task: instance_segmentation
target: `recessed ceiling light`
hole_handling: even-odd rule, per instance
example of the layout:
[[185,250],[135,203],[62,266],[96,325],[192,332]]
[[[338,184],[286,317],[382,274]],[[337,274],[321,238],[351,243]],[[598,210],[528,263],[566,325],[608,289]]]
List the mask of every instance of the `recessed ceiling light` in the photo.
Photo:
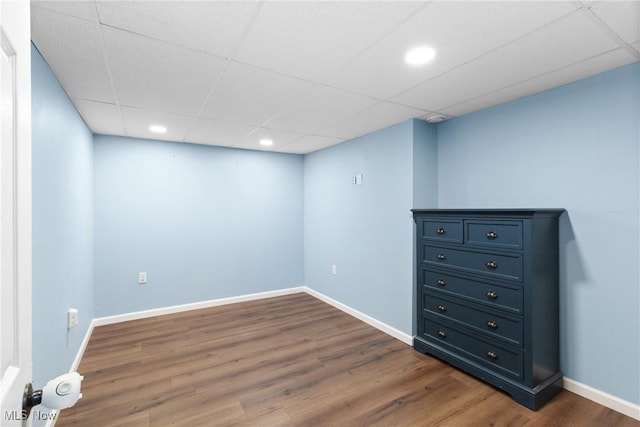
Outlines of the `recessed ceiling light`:
[[406,52],[405,58],[405,62],[410,65],[422,65],[430,61],[435,57],[436,53],[435,49],[425,46],[414,48]]
[[265,146],[269,146],[273,145],[273,141],[270,139],[262,139],[259,141],[260,145]]
[[434,115],[433,115],[426,117],[426,121],[430,123],[439,123],[447,119],[446,118],[446,117],[442,115],[436,115],[438,114]]
[[163,134],[167,132],[167,128],[165,126],[161,125],[151,125],[150,124],[149,129],[151,132]]

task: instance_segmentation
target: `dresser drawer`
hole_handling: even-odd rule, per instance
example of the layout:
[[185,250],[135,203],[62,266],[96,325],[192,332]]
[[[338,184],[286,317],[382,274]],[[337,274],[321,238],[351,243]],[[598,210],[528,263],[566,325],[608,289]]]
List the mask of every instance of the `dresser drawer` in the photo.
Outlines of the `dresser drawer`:
[[446,266],[460,270],[483,274],[489,277],[498,277],[513,280],[522,281],[523,268],[522,255],[518,253],[508,254],[498,254],[477,252],[431,246],[425,243],[423,246],[423,262],[428,264],[440,266]]
[[503,341],[508,344],[522,346],[523,327],[522,323],[522,319],[508,317],[470,307],[439,296],[432,293],[423,293],[423,315],[427,318],[436,321],[442,321],[438,319],[446,319],[465,326]]
[[486,221],[464,220],[465,230],[465,243],[469,244],[514,249],[521,249],[523,241],[522,221]]
[[463,224],[462,220],[450,219],[438,219],[431,218],[429,219],[421,219],[417,220],[422,224],[422,238],[429,240],[456,243],[463,243]]
[[503,374],[517,379],[522,381],[523,373],[523,353],[516,350],[512,350],[471,336],[454,328],[449,327],[424,319],[424,337],[428,340],[451,350],[467,358]]
[[507,310],[516,314],[521,314],[523,305],[523,290],[521,286],[508,287],[492,283],[465,279],[422,268],[422,277],[419,283],[426,288],[437,290],[451,295],[460,296],[487,306]]

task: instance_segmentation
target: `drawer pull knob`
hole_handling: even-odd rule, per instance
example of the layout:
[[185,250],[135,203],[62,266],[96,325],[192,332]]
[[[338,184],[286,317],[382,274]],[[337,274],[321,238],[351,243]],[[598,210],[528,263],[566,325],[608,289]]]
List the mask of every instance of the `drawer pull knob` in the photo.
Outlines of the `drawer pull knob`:
[[497,322],[493,320],[490,320],[486,322],[487,327],[491,328],[492,329],[497,329],[498,327],[498,326]]
[[447,337],[447,333],[446,332],[442,330],[438,330],[437,335],[438,333],[438,336],[442,338],[446,338]]
[[494,290],[490,290],[485,293],[485,294],[488,298],[495,299],[499,298],[497,292],[493,291]]
[[497,269],[498,267],[498,266],[497,262],[493,261],[489,260],[491,261],[487,261],[486,264],[485,264],[488,269],[493,270]]
[[446,233],[446,229],[445,229],[441,227],[440,227],[436,229],[436,233],[439,235],[444,235]]
[[488,231],[485,236],[486,236],[487,239],[493,240],[497,238],[498,236],[498,234],[494,231]]
[[439,304],[437,307],[439,311],[444,312],[448,311],[447,310],[446,306],[442,304]]
[[437,259],[441,261],[447,260],[445,259],[447,258],[446,255],[444,253],[440,253],[437,255]]
[[442,279],[438,279],[437,281],[437,285],[441,286],[445,286],[446,284],[446,280]]
[[493,360],[497,360],[498,359],[498,355],[495,352],[491,351],[487,351],[486,354],[487,357]]

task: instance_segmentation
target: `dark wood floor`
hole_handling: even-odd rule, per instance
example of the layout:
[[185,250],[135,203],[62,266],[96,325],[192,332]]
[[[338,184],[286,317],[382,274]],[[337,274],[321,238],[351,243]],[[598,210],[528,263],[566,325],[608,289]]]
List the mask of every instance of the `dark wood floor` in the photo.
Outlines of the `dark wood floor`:
[[410,347],[356,319],[306,294],[291,295],[103,326],[95,328],[78,371],[84,375],[83,397],[74,408],[62,411],[56,426],[255,426],[615,426],[640,426],[639,422],[566,391],[535,413],[516,403],[507,395],[431,357],[419,354]]

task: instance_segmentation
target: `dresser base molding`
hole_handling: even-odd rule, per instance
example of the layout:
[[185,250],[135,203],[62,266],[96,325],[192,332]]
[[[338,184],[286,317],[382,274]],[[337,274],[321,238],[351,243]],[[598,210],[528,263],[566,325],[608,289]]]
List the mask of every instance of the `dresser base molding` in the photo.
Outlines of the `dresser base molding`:
[[413,346],[416,351],[434,356],[453,366],[466,372],[502,390],[510,395],[515,401],[532,410],[536,411],[562,390],[563,386],[563,378],[561,372],[557,372],[535,387],[531,388],[502,376],[470,360],[460,357],[460,355],[453,353],[446,349],[417,337],[415,337]]

